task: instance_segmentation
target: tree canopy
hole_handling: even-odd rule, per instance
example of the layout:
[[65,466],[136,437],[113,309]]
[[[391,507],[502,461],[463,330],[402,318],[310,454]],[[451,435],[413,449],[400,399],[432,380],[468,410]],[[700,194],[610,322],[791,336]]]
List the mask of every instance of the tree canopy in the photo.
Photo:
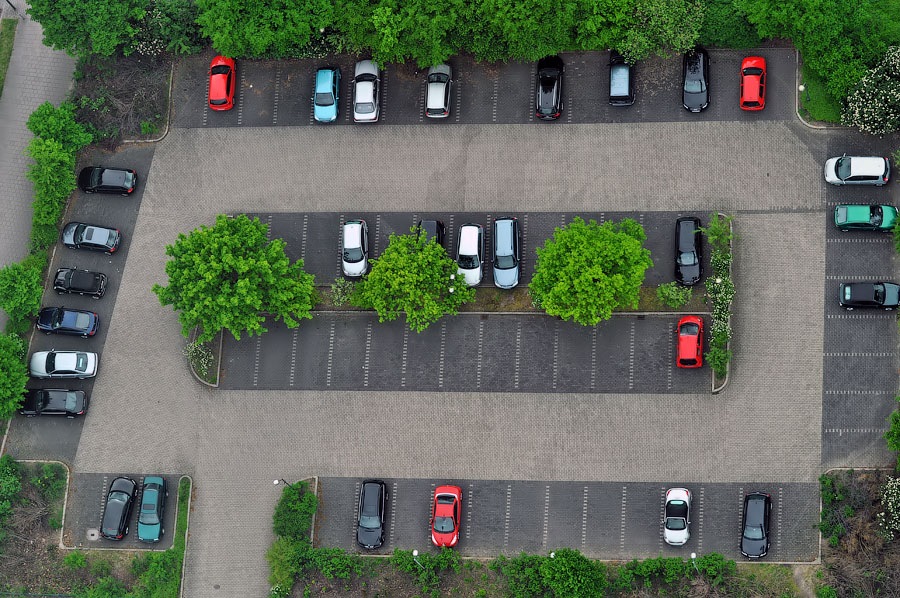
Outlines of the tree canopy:
[[267,315],[283,320],[288,327],[297,327],[299,319],[308,318],[316,298],[313,275],[304,272],[302,259],[291,264],[284,251],[285,243],[281,238],[269,241],[266,236],[268,227],[257,218],[251,219],[244,215],[233,217],[218,215],[214,227],[202,226],[187,235],[179,234],[175,245],[166,245],[165,253],[172,258],[166,263],[165,270],[169,278],[168,286],[154,285],[153,289],[162,305],[171,305],[178,312],[183,334],[187,337],[193,328],[200,327],[199,342],[209,341],[221,330],[228,330],[238,341],[244,332],[252,335],[266,332],[263,323]]
[[17,335],[0,334],[0,418],[6,419],[12,416],[21,405],[23,399],[28,378],[27,368],[24,360],[25,344]]
[[643,247],[646,236],[640,224],[628,218],[617,223],[610,221],[599,224],[593,220],[586,222],[577,216],[570,224],[556,229],[552,238],[547,240],[543,247],[537,249],[537,260],[534,276],[529,286],[534,302],[549,314],[585,325],[593,325],[610,318],[614,310],[621,307],[633,308],[637,306],[640,290],[647,268],[653,266],[649,250]]
[[84,58],[92,55],[111,56],[134,36],[138,30],[137,25],[144,17],[149,0],[82,0],[66,2],[55,0],[29,0],[27,13],[42,26],[45,44],[55,49],[65,51],[71,56]]
[[474,299],[475,289],[466,285],[462,278],[456,278],[457,265],[441,246],[413,228],[410,234],[402,235],[392,234],[387,247],[378,259],[372,260],[372,268],[368,276],[361,281],[351,301],[359,307],[375,309],[381,322],[394,320],[403,313],[411,329],[420,332],[445,315],[457,313],[459,306]]

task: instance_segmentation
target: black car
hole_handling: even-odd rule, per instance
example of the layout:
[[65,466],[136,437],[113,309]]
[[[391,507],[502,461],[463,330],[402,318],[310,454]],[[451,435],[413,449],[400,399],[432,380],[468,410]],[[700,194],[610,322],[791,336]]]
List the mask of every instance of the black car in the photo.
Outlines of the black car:
[[363,481],[359,496],[358,515],[357,543],[365,549],[375,549],[381,547],[384,541],[385,529],[384,530],[385,508],[387,493],[386,484],[379,480],[370,479]]
[[119,247],[121,239],[121,234],[117,229],[77,222],[70,222],[65,225],[62,235],[62,241],[65,246],[72,249],[84,249],[104,252],[108,254],[114,253]]
[[136,493],[137,485],[135,481],[127,477],[117,477],[112,482],[106,497],[104,512],[103,512],[100,532],[102,537],[112,540],[122,540],[129,530],[128,524]]
[[702,274],[702,249],[701,222],[697,217],[681,217],[676,220],[675,239],[675,280],[684,286],[693,286],[700,281]]
[[539,60],[537,70],[537,83],[535,108],[537,117],[544,120],[554,120],[560,117],[563,106],[562,98],[564,66],[562,59],[558,56],[549,56]]
[[138,180],[135,170],[127,169],[105,168],[101,166],[89,166],[81,170],[78,179],[79,187],[86,193],[97,193],[130,195],[135,190]]
[[755,492],[745,495],[742,522],[742,533],[740,549],[742,555],[749,558],[761,558],[767,555],[770,544],[771,495],[760,492]]
[[434,239],[440,246],[444,247],[445,229],[443,222],[436,220],[419,220],[417,227],[425,236],[427,241]]
[[36,389],[28,392],[20,410],[21,414],[28,417],[41,416],[65,416],[69,418],[74,418],[85,414],[89,400],[84,391],[60,389]]
[[684,55],[683,60],[683,107],[691,112],[699,112],[707,108],[709,104],[709,55],[703,48],[697,47]]
[[47,334],[58,334],[82,336],[86,338],[95,335],[99,327],[99,317],[96,313],[84,310],[71,309],[63,307],[47,307],[41,309],[36,320],[36,327],[41,331]]
[[839,293],[839,301],[841,306],[848,310],[856,308],[878,308],[889,310],[897,308],[900,303],[900,285],[888,282],[861,282],[859,283],[841,283]]
[[85,296],[89,296],[94,299],[98,299],[102,297],[105,292],[107,281],[107,276],[102,273],[72,268],[60,268],[57,272],[54,278],[54,291],[61,295],[66,294],[76,294]]
[[612,50],[609,65],[609,104],[613,106],[629,106],[634,104],[635,100],[634,88],[633,67],[625,59],[622,55]]

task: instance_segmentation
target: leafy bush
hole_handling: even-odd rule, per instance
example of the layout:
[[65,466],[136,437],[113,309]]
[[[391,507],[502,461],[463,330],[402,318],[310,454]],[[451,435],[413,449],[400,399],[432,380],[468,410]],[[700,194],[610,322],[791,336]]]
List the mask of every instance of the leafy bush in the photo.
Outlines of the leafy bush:
[[707,0],[699,40],[702,45],[743,49],[756,47],[762,39],[754,26],[747,19],[744,13],[737,8],[731,0]]
[[722,216],[718,213],[712,213],[706,227],[701,227],[701,231],[707,235],[707,240],[713,251],[717,250],[723,252],[730,253],[731,250],[732,236],[731,224],[733,220],[733,215]]
[[513,598],[537,598],[550,596],[550,591],[544,583],[540,568],[541,564],[546,557],[537,555],[531,555],[523,552],[518,557],[508,558],[502,555],[490,563],[490,568],[500,572],[505,578],[509,595]]
[[36,487],[43,498],[48,501],[52,501],[61,498],[64,494],[66,489],[67,479],[65,467],[59,463],[44,463],[41,467],[41,475],[31,477],[30,482],[34,487]]
[[63,562],[65,567],[71,570],[80,570],[87,567],[87,560],[83,551],[81,550],[72,550],[64,557]]
[[885,135],[900,129],[900,46],[894,46],[889,48],[878,64],[867,72],[847,98],[841,119],[844,126],[857,126],[861,132],[873,135]]
[[296,576],[300,574],[302,570],[299,554],[305,547],[296,541],[286,537],[278,537],[266,553],[266,558],[270,568],[269,582],[273,588],[269,595],[273,597],[289,596]]
[[59,238],[60,232],[56,224],[46,224],[33,221],[30,234],[30,251],[35,252],[45,250],[56,243]]
[[209,371],[214,361],[215,357],[210,348],[203,342],[195,341],[187,344],[183,350],[183,354],[190,362],[192,367],[200,377],[205,378],[209,375]]
[[876,520],[878,524],[880,531],[888,540],[892,540],[897,533],[900,532],[900,478],[892,478],[888,479],[883,487],[881,497],[883,511],[876,516]]
[[150,0],[144,17],[139,24],[137,33],[129,43],[126,54],[133,51],[146,56],[156,56],[165,51],[178,55],[194,54],[202,49],[203,43],[196,20],[198,13],[197,6],[188,0]]
[[[889,429],[884,433],[883,437],[886,441],[888,449],[895,452],[900,452],[900,406],[889,415]],[[900,457],[898,457],[898,471],[900,471]],[[900,395],[895,399],[900,403]]]
[[276,536],[283,537],[296,541],[309,540],[309,534],[312,524],[312,518],[317,508],[317,496],[309,491],[307,482],[301,481],[286,487],[282,490],[282,494],[273,514],[273,530]]
[[683,286],[674,281],[662,284],[657,287],[657,298],[663,303],[669,307],[675,309],[681,308],[690,301],[692,294],[692,288]]
[[[0,459],[0,529],[2,529],[4,523],[11,513],[14,504],[18,501],[22,486],[21,473],[21,469],[18,463],[8,455],[3,455]],[[6,534],[5,531],[0,531],[0,540],[4,539]]]
[[0,306],[7,314],[11,320],[29,320],[37,315],[41,302],[43,291],[43,276],[47,263],[47,256],[45,251],[27,256],[22,262],[8,264],[0,270]]
[[334,306],[342,306],[348,302],[356,289],[356,283],[348,279],[341,277],[335,279],[331,286],[331,301]]
[[305,552],[301,551],[301,558],[305,558],[304,567],[318,571],[327,579],[349,579],[352,574],[360,575],[362,571],[362,561],[358,555],[349,553],[340,548],[312,548],[307,545]]
[[717,553],[709,553],[697,558],[695,561],[696,566],[706,579],[714,586],[720,585],[726,577],[735,575],[737,571],[736,563]]
[[605,566],[601,563],[587,558],[577,550],[563,548],[551,553],[551,557],[543,560],[540,567],[541,574],[546,585],[552,591],[554,596],[565,596],[575,598],[582,597],[603,596],[608,583]]
[[16,335],[0,334],[0,419],[10,418],[21,406],[23,400],[28,379],[28,371],[24,359],[26,346],[23,340]]
[[27,127],[35,136],[48,140],[53,140],[61,144],[64,150],[73,154],[91,143],[92,139],[91,135],[76,121],[74,104],[70,102],[62,102],[58,108],[49,102],[44,102],[29,116]]
[[411,551],[395,549],[390,561],[399,570],[416,577],[420,586],[425,591],[436,589],[440,584],[440,573],[448,569],[459,572],[460,566],[460,558],[459,553],[444,546],[438,554],[424,553],[414,557]]

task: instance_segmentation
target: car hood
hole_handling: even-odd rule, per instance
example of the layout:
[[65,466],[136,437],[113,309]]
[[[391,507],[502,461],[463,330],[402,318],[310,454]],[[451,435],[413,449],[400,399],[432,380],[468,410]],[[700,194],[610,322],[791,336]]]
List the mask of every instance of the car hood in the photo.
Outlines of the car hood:
[[519,281],[519,268],[500,269],[494,268],[493,272],[495,285],[501,288],[507,289],[515,287]]
[[[39,327],[48,329],[52,327],[53,321],[57,310],[53,308],[45,308],[40,311],[37,319],[37,323]],[[65,325],[72,322],[66,322],[64,319],[63,325]]]
[[362,276],[366,273],[367,267],[367,260],[363,259],[358,262],[352,262],[342,261],[342,267],[345,275],[356,277]]
[[886,307],[890,306],[897,307],[900,303],[900,286],[892,283],[884,283],[885,293],[885,300],[883,305]]
[[741,553],[745,556],[752,558],[764,557],[767,551],[766,540],[753,540],[742,537],[741,544]]
[[708,106],[708,91],[693,93],[687,92],[683,92],[683,105],[689,110],[693,112],[698,112],[704,109]]
[[381,529],[370,529],[362,527],[358,527],[357,534],[357,539],[360,544],[367,548],[376,548],[380,546],[382,542],[381,533]]
[[159,524],[150,525],[141,523],[139,519],[137,529],[138,539],[144,541],[159,541],[161,529],[161,525]]
[[64,228],[62,234],[62,239],[65,244],[74,244],[75,240],[75,236],[79,223],[68,223]]
[[322,121],[334,121],[337,117],[337,102],[329,106],[321,106],[317,104],[314,105],[314,115],[317,120]]
[[92,182],[91,180],[94,169],[93,167],[86,167],[81,170],[79,174],[78,181],[79,187],[83,188],[87,188],[91,186]]
[[664,528],[664,538],[666,542],[671,545],[683,545],[689,540],[689,533],[688,529],[682,530],[670,530]]
[[482,275],[482,270],[479,266],[479,268],[470,269],[466,269],[458,268],[458,274],[463,276],[465,281],[468,286],[474,286],[478,285],[481,281]]

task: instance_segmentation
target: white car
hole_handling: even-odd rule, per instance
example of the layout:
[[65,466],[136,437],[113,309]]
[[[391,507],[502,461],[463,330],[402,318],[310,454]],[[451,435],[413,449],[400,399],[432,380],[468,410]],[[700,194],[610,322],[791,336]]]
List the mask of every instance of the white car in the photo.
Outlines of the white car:
[[30,375],[35,378],[54,379],[82,379],[94,377],[97,373],[98,355],[92,352],[68,351],[60,351],[53,350],[49,351],[34,352],[30,361]]
[[368,243],[367,224],[363,219],[346,221],[342,228],[342,272],[347,277],[358,278],[364,276],[368,269]]
[[377,122],[380,114],[379,104],[380,82],[378,64],[370,59],[356,62],[354,74],[353,95],[353,116],[354,122]]
[[460,226],[457,242],[457,254],[458,274],[463,276],[467,286],[476,286],[481,282],[483,274],[484,246],[483,226],[469,223]]
[[828,159],[824,167],[824,175],[826,182],[835,185],[866,185],[883,186],[888,182],[890,174],[890,163],[888,158],[871,156],[870,157],[850,156],[845,155]]
[[426,80],[427,84],[426,90],[425,115],[430,118],[444,118],[448,117],[450,113],[452,78],[452,71],[450,65],[442,64],[428,68]]
[[668,545],[681,546],[688,542],[690,535],[689,531],[691,500],[691,493],[685,488],[672,488],[667,490],[665,498],[663,539]]

